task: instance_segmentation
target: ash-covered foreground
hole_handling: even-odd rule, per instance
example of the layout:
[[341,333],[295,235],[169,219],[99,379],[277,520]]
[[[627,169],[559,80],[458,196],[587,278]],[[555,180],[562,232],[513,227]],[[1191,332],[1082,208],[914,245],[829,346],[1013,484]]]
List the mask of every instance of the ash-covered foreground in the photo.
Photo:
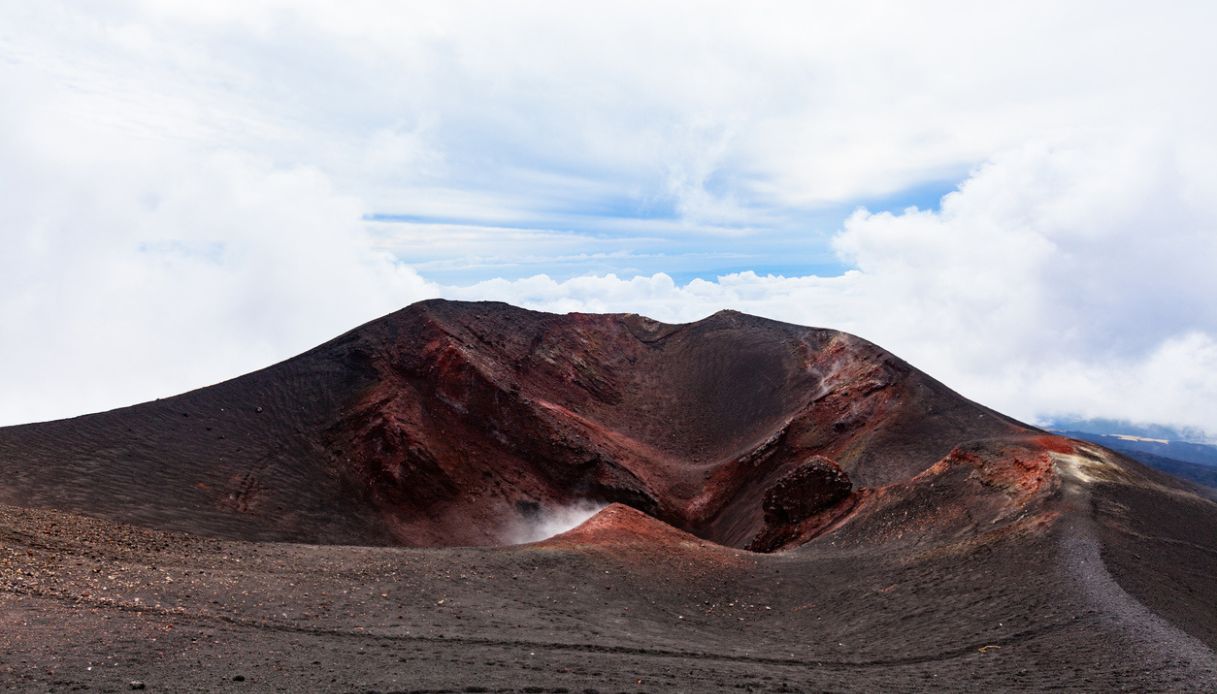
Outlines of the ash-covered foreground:
[[[154,691],[644,691],[714,691],[1039,690],[1062,687],[1107,691],[1211,690],[1217,683],[1211,606],[1193,617],[1194,637],[1120,586],[1153,577],[1158,565],[1185,558],[1171,541],[1147,539],[1116,527],[1122,520],[1100,513],[1095,523],[1022,524],[991,534],[925,547],[814,547],[769,556],[726,548],[681,533],[625,507],[612,506],[585,527],[545,543],[512,548],[419,550],[234,542],[142,530],[55,512],[0,508],[0,682],[19,691],[128,690],[133,680]],[[1193,568],[1200,583],[1172,585],[1175,591],[1212,590],[1213,561]],[[1109,575],[1101,557],[1113,546],[1125,575]],[[1193,598],[1192,610],[1212,603]]]
[[[724,313],[690,326],[663,326],[635,316],[551,316],[495,305],[430,302],[382,319],[277,367],[184,396],[75,420],[0,430],[0,684],[20,690],[473,691],[806,691],[1087,689],[1212,691],[1217,683],[1217,505],[1188,486],[1092,444],[1048,435],[966,401],[888,353],[850,336]],[[592,513],[579,527],[538,543],[510,545],[549,533],[566,510]]]

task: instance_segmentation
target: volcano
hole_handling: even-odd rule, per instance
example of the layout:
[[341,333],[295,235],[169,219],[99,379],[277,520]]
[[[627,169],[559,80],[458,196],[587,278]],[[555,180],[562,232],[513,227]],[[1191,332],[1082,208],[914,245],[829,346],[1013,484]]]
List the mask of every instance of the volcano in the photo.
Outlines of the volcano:
[[[1213,689],[1217,683],[1217,503],[1196,488],[1094,444],[1052,435],[967,400],[897,357],[856,336],[724,311],[692,324],[668,325],[638,315],[546,314],[500,304],[427,301],[370,322],[291,360],[214,386],[145,404],[68,420],[0,429],[0,677],[24,687],[117,686],[219,688],[514,691],[714,690],[1039,689],[1057,685],[1096,689]],[[524,545],[515,529],[577,506],[603,508],[580,527]]]

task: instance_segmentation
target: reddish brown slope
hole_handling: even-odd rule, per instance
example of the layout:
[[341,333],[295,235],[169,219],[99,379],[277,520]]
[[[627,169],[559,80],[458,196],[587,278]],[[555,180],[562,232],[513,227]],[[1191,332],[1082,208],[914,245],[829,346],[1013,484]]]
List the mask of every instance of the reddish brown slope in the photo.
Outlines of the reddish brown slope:
[[[817,514],[840,515],[857,503],[856,489],[903,483],[926,471],[960,443],[1028,434],[1033,431],[961,397],[882,349],[853,336],[723,312],[689,325],[666,325],[633,315],[544,314],[498,304],[431,301],[405,308],[270,369],[177,397],[89,417],[0,430],[0,502],[61,508],[160,527],[242,538],[415,545],[498,544],[514,517],[582,499],[623,502],[698,536],[731,546],[769,549],[814,535]],[[837,486],[823,492],[829,476]]]

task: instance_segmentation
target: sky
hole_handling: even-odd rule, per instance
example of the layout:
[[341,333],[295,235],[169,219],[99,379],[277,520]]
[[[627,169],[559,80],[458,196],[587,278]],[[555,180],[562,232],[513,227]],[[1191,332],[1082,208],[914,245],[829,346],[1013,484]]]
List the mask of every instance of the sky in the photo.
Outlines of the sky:
[[633,312],[682,323],[728,308],[795,323],[841,329],[874,341],[975,400],[1030,422],[1065,415],[1169,424],[1217,436],[1217,138],[1217,4],[1209,2],[936,2],[698,3],[137,1],[70,3],[0,1],[0,424],[42,421],[127,405],[215,383],[292,356],[368,320],[426,298],[497,300],[546,311]]

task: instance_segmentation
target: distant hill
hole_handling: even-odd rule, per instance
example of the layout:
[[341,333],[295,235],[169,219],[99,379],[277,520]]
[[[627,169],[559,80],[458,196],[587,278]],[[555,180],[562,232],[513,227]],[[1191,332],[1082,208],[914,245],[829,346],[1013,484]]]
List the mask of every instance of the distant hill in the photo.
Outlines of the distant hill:
[[1140,460],[1138,454],[1145,454],[1217,469],[1217,446],[1179,441],[1160,439],[1134,438],[1129,435],[1117,435],[1097,434],[1085,431],[1053,429],[1056,433],[1079,439],[1087,440],[1124,453]]
[[1093,442],[1124,454],[1142,463],[1177,477],[1212,488],[1217,492],[1217,445],[1178,440],[1164,437],[1188,435],[1181,431],[1162,426],[1130,426],[1122,431],[1116,428],[1122,423],[1107,420],[1071,421],[1077,428],[1049,427],[1055,432],[1069,437]]
[[1127,421],[1101,418],[1084,419],[1074,418],[1056,418],[1040,425],[1045,428],[1057,431],[1084,432],[1088,434],[1118,436],[1160,440],[1174,442],[1206,445],[1210,447],[1217,446],[1217,440],[1198,429],[1187,427],[1178,427],[1160,424],[1140,424]]
[[1212,488],[1211,496],[1217,499],[1217,467],[1185,462],[1148,453],[1135,451],[1122,451],[1127,455],[1144,464],[1182,479]]
[[1148,462],[1137,454],[1147,454],[1180,462],[1212,467],[1217,467],[1217,443],[1207,438],[1203,432],[1160,425],[1140,425],[1115,420],[1099,419],[1057,419],[1046,424],[1044,428],[1075,438],[1091,441],[1125,453],[1143,462]]

